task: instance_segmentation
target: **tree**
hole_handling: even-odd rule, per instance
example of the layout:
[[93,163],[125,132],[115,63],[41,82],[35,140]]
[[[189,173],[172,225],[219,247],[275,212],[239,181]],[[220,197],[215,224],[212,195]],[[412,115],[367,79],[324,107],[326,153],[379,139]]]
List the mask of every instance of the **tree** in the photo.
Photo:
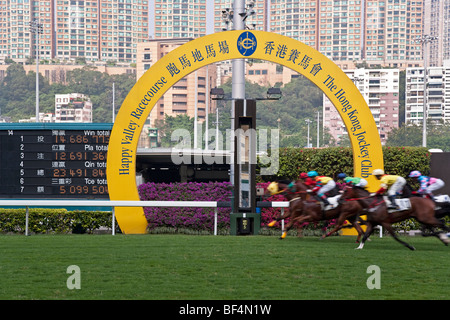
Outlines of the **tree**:
[[[316,142],[317,136],[317,111],[322,110],[323,94],[316,86],[303,76],[300,75],[282,88],[282,96],[280,100],[257,100],[257,128],[275,129],[280,128],[280,146],[296,146],[301,147],[307,145],[307,124],[304,119],[313,120],[310,124],[310,141]],[[223,132],[231,127],[231,101],[218,101],[219,112],[220,130]],[[264,99],[268,88],[254,83],[246,82],[246,96],[249,100],[253,98],[260,99]],[[222,86],[227,97],[231,97],[231,79]],[[320,145],[324,145],[323,137],[326,137],[326,144],[332,143],[330,134],[321,132]]]
[[[55,104],[55,94],[78,93],[83,93],[90,97],[93,104],[93,122],[110,122],[112,119],[112,83],[115,82],[115,99],[116,111],[119,109],[129,91],[135,83],[136,79],[134,74],[122,74],[109,76],[108,74],[97,71],[95,67],[90,66],[86,66],[81,69],[76,69],[72,71],[68,71],[66,75],[67,85],[55,82],[50,85],[47,79],[40,74],[39,77],[39,102],[40,112],[54,112]],[[14,122],[20,119],[27,118],[35,115],[36,91],[36,72],[30,71],[27,75],[22,65],[13,63],[8,67],[6,75],[2,82],[0,82],[0,106],[2,116],[10,116]]]
[[189,139],[185,139],[184,143],[188,143],[187,147],[193,147],[193,141],[194,137],[192,133],[194,132],[194,119],[185,114],[178,115],[174,117],[166,114],[164,120],[155,120],[155,125],[158,129],[159,134],[161,139],[161,147],[172,147],[181,143],[181,141],[171,141],[172,136],[173,132],[177,129],[183,129],[187,131],[190,135]]
[[398,128],[394,128],[389,132],[387,141],[386,142],[386,146],[421,146],[422,142],[422,127],[416,124],[412,124],[408,125],[405,125]]
[[[398,128],[392,129],[389,134],[387,139],[386,146],[415,146],[417,147],[422,146],[423,132],[422,124],[409,124]],[[427,147],[441,149],[446,152],[450,152],[450,122],[437,122],[429,120],[427,124]]]

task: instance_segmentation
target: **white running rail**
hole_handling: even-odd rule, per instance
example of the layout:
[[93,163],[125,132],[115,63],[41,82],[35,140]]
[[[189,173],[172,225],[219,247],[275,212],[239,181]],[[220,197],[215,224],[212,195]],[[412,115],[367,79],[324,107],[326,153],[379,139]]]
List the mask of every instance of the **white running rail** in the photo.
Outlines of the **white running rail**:
[[[114,208],[117,207],[193,207],[214,208],[214,235],[217,235],[217,208],[222,207],[230,207],[229,203],[225,202],[207,201],[140,201],[118,200],[23,200],[0,200],[0,208],[7,207],[26,207],[26,217],[25,236],[29,235],[28,225],[29,221],[29,207],[97,207],[112,207],[112,235],[115,235],[115,215]],[[270,207],[289,207],[289,202],[272,202]]]

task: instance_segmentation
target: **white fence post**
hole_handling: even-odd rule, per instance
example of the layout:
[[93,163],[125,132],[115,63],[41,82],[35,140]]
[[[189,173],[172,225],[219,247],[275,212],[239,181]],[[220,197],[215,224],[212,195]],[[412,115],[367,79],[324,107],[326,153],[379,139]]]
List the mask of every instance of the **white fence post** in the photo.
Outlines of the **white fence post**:
[[214,209],[214,234],[216,237],[217,233],[217,218],[218,210],[216,206]]
[[113,205],[112,210],[112,235],[115,235],[115,208]]
[[29,208],[30,207],[26,206],[26,214],[25,229],[25,236],[28,236],[29,234],[28,227],[29,229]]

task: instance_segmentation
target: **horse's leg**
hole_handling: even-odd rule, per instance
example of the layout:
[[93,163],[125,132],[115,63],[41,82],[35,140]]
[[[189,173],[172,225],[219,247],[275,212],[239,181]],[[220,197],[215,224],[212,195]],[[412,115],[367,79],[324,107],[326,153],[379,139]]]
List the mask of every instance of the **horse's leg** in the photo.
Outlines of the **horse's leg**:
[[370,222],[367,222],[367,228],[361,241],[359,246],[355,249],[363,249],[364,245],[366,241],[372,233],[374,229],[374,225]]
[[294,222],[294,218],[291,217],[290,221],[286,224],[282,233],[282,234],[279,239],[281,240],[285,238],[287,236],[287,232],[293,227],[295,220]]
[[356,241],[356,243],[360,243],[359,242],[361,238],[364,234],[364,232],[363,230],[357,221],[357,219],[352,220],[354,221],[350,221],[354,228],[357,230],[358,234]]
[[335,228],[331,230],[331,231],[326,234],[322,235],[322,239],[324,239],[329,236],[330,236],[335,233],[341,229],[345,221],[346,219],[347,221],[346,215],[342,214],[338,217]]
[[297,237],[298,237],[300,238],[304,236],[302,234],[303,228],[302,224],[301,226],[300,224],[297,228]]
[[280,239],[284,239],[287,235],[287,233],[294,225],[297,222],[299,226],[298,230],[300,229],[301,231],[301,223],[311,218],[311,216],[310,215],[306,215],[302,214],[300,215],[292,216],[287,226],[285,226],[285,230],[282,234],[280,238]]
[[394,237],[394,239],[403,245],[411,250],[415,250],[415,248],[407,243],[401,240],[397,235],[392,227],[390,223],[384,222],[380,224]]
[[275,219],[271,221],[268,225],[270,227],[272,227],[279,221],[287,218],[291,216],[290,211],[286,212],[283,212],[283,215],[282,212],[280,212]]
[[[422,215],[420,218],[416,216],[416,219],[432,232],[429,236],[435,236],[440,240],[446,245],[448,245],[450,241],[446,233],[450,232],[450,228],[448,228],[444,222],[436,218],[434,215],[435,214],[424,217]],[[446,231],[440,233],[435,231],[434,228],[436,227],[440,228]],[[424,229],[422,229],[423,233]]]
[[329,220],[326,220],[325,223],[324,227],[322,229],[322,234],[321,239],[322,239],[326,236],[327,232],[326,231],[328,227],[329,223]]

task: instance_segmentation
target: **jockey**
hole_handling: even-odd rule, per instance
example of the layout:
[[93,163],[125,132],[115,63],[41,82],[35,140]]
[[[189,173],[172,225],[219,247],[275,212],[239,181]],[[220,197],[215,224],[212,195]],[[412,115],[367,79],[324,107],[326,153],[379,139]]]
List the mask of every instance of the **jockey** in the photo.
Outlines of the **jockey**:
[[387,189],[388,197],[391,203],[389,208],[393,209],[397,209],[399,207],[395,203],[395,199],[396,193],[401,191],[405,185],[406,181],[403,177],[395,175],[386,175],[383,169],[376,169],[371,173],[377,178],[375,179],[380,180],[381,184],[380,189],[375,193],[378,195],[383,195]]
[[418,191],[418,193],[425,195],[427,195],[430,199],[434,200],[434,197],[432,192],[441,188],[445,186],[445,184],[443,180],[436,178],[425,176],[422,175],[419,171],[415,170],[410,173],[408,177],[416,178],[419,182],[420,183],[420,187]]
[[323,176],[319,176],[317,172],[315,171],[311,171],[307,173],[309,177],[315,178],[316,183],[316,187],[312,191],[316,192],[319,197],[323,202],[325,206],[329,205],[329,203],[326,196],[326,193],[332,190],[336,186],[335,182],[331,177]]
[[301,172],[299,176],[299,179],[302,180],[307,187],[314,187],[316,185],[316,181],[312,178],[307,175],[309,174],[305,172]]
[[340,184],[339,186],[339,190],[343,190],[345,186],[346,181],[345,180],[347,176],[345,173],[340,173],[337,175],[337,179],[336,182],[343,181],[344,183],[345,184]]
[[366,187],[368,183],[367,180],[364,179],[359,177],[347,177],[344,179],[345,183],[350,184],[354,186],[361,187],[361,188],[365,188]]

